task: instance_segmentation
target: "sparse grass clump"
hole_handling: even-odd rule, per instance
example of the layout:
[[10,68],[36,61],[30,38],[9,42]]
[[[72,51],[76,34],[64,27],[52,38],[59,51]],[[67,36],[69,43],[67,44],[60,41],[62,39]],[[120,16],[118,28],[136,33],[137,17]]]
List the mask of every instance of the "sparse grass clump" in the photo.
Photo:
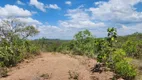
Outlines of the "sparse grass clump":
[[5,77],[9,75],[7,74],[8,72],[7,68],[4,67],[0,67],[0,78],[3,77]]
[[67,72],[69,73],[69,80],[79,80],[79,73],[72,71]]
[[47,72],[46,74],[43,74],[39,76],[42,77],[44,79],[50,79],[51,77],[51,73],[50,76]]

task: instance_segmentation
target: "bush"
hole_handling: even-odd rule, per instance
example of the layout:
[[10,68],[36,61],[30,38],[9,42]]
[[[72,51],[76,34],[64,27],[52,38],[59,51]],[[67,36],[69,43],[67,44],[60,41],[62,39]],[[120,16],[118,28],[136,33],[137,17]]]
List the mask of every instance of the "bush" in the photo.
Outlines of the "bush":
[[74,40],[71,41],[62,45],[57,49],[62,52],[66,51],[73,52],[73,54],[81,55],[85,55],[89,57],[95,57],[95,52],[97,54],[98,47],[98,43],[97,39],[93,37],[91,33],[87,30],[83,30],[85,31],[81,31],[77,33],[74,37]]
[[[141,49],[141,45],[139,45],[139,42],[135,42],[129,41],[125,43],[121,50],[121,47],[119,47],[118,46],[118,43],[119,43],[119,46],[120,46],[119,42],[117,42],[117,32],[115,28],[108,28],[108,37],[106,38],[101,38],[95,39],[97,38],[92,37],[91,33],[87,30],[78,32],[75,36],[75,39],[67,43],[62,45],[59,49],[59,51],[67,52],[67,51],[75,53],[73,54],[81,55],[85,55],[90,57],[94,57],[94,55],[97,55],[97,61],[104,65],[105,66],[109,67],[112,70],[118,75],[123,78],[127,80],[132,80],[137,75],[137,71],[135,67],[130,63],[131,61],[127,58],[129,53],[129,55],[131,55],[135,54],[140,55]],[[138,53],[136,53],[136,52],[140,52]]]
[[[107,41],[105,41],[101,42],[101,44],[99,54],[97,57],[98,61],[102,63],[112,69],[115,73],[121,77],[125,78],[127,80],[133,80],[137,74],[137,71],[135,67],[134,69],[134,66],[130,64],[130,61],[128,59],[124,50],[120,48],[118,49],[114,46],[117,45],[116,40],[117,36],[116,36],[117,34],[115,29],[113,28],[109,28],[108,31],[108,36]],[[132,50],[132,52],[134,47],[136,45],[132,44],[128,49]],[[133,47],[132,45],[133,45],[134,45]]]
[[29,57],[29,55],[38,54],[39,52],[39,50],[37,46],[34,45],[30,42],[31,41],[18,39],[14,41],[12,45],[9,44],[5,41],[2,42],[0,48],[0,56],[1,66],[6,66],[7,67],[14,66],[18,63],[20,62],[25,58]]
[[140,58],[138,59],[142,58],[142,48],[141,50],[142,46],[142,42],[140,37],[140,39],[137,39],[137,36],[133,36],[135,37],[130,37],[125,41],[122,43],[120,44],[124,44],[122,46],[123,50],[127,53],[127,56],[134,58]]
[[4,48],[3,46],[0,50],[0,58],[2,66],[15,66],[13,65],[17,64],[18,60],[17,59],[17,55],[19,55],[14,53],[14,52],[10,47],[6,46]]
[[124,49],[117,49],[113,52],[112,57],[112,62],[110,62],[110,63],[115,65],[116,63],[121,61],[122,60],[126,57],[126,55],[125,51],[122,50]]
[[29,52],[30,53],[36,55],[40,53],[39,47],[35,46],[37,45],[32,45],[31,47],[30,45]]
[[[5,20],[1,20],[1,21],[0,25],[1,24],[0,28],[1,26],[0,33],[1,33],[0,38],[0,66],[5,67],[9,67],[14,66],[21,61],[28,55],[26,54],[31,55],[33,53],[35,53],[39,50],[35,47],[31,46],[32,43],[28,40],[27,41],[27,37],[31,36],[31,37],[35,35],[39,32],[34,26],[28,26],[25,24],[20,22],[20,21],[13,19],[3,19]],[[8,26],[11,25],[10,27]]]
[[127,59],[123,59],[125,60],[122,60],[118,62],[115,63],[115,68],[114,68],[116,73],[122,77],[127,80],[133,80],[137,74],[136,68],[135,68],[129,63]]
[[126,58],[126,54],[122,49],[118,49],[115,51],[114,52],[112,55],[112,61],[111,65],[112,69],[116,72],[114,73],[118,73],[116,74],[119,75],[121,77],[122,77],[127,80],[133,80],[137,74],[137,71],[135,67],[131,64],[130,65],[131,59],[130,58]]

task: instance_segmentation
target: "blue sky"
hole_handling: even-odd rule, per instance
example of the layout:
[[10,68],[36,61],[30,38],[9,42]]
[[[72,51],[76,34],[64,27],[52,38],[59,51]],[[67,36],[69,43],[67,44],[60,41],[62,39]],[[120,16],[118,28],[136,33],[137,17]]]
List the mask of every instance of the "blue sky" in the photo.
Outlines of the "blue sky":
[[22,21],[23,22],[28,24],[33,25],[39,29],[40,33],[36,36],[33,38],[39,38],[43,37],[55,39],[72,39],[74,34],[81,30],[87,29],[91,31],[94,36],[99,37],[105,37],[107,34],[106,29],[109,27],[116,27],[118,31],[118,35],[126,35],[131,34],[135,32],[142,32],[142,0],[2,0],[0,3],[0,19],[5,18],[11,17],[15,17]]

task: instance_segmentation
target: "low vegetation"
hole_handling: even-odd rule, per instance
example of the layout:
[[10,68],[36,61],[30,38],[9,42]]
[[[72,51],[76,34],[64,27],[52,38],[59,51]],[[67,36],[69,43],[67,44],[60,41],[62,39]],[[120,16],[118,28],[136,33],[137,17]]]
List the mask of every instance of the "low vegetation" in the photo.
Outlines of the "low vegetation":
[[59,47],[64,43],[68,42],[68,40],[64,40],[54,39],[47,39],[43,37],[44,38],[37,39],[32,41],[33,43],[34,44],[38,46],[39,46],[40,50],[43,52],[57,52],[58,51],[58,47]]
[[17,21],[19,20],[13,19],[7,19],[2,21],[1,20],[0,31],[0,65],[1,71],[3,71],[0,75],[2,76],[6,75],[7,71],[8,70],[4,68],[6,67],[10,67],[14,66],[18,63],[22,61],[22,60],[31,56],[32,55],[34,55],[39,54],[39,50],[38,47],[33,44],[31,44],[33,43],[29,40],[26,39],[30,36],[33,36],[37,34],[39,31],[33,26],[26,25],[23,23]]
[[[131,35],[125,36],[118,36],[117,34],[117,30],[114,28],[108,28],[107,33],[108,31],[108,37],[104,38],[96,38],[87,30],[81,31],[79,32],[75,35],[73,40],[52,40],[44,38],[39,39],[35,40],[29,40],[28,37],[31,37],[35,35],[39,32],[34,26],[27,25],[18,21],[19,20],[11,19],[8,19],[1,21],[0,30],[0,77],[8,76],[7,75],[7,68],[10,67],[15,66],[16,64],[33,55],[36,55],[40,53],[40,51],[47,52],[59,52],[68,54],[69,53],[77,55],[84,55],[92,58],[96,58],[98,62],[98,64],[104,64],[102,65],[109,68],[114,72],[115,72],[117,77],[115,78],[123,78],[127,80],[133,80],[139,73],[138,66],[136,66],[132,63],[134,59],[136,59],[140,60],[142,57],[142,34],[140,33],[135,33]],[[78,74],[76,73],[72,73],[74,74],[73,76],[71,72],[69,72],[71,78],[78,80]],[[42,75],[43,77],[47,76],[48,78],[48,75]]]
[[43,74],[39,76],[42,77],[44,79],[50,79],[51,77],[51,73],[50,76],[47,72],[46,74]]
[[79,80],[79,73],[78,73],[74,71],[70,71],[68,72],[69,74],[69,80]]
[[141,42],[141,38],[140,38],[142,34],[138,33],[134,33],[131,37],[130,34],[128,38],[128,36],[124,37],[125,40],[126,38],[126,41],[120,40],[123,39],[122,37],[117,36],[117,32],[115,28],[108,28],[108,37],[104,38],[97,38],[93,37],[89,31],[87,30],[78,32],[74,37],[74,40],[72,40],[69,42],[62,45],[59,49],[60,52],[67,52],[67,51],[73,54],[84,55],[89,56],[87,57],[97,58],[99,64],[102,64],[107,67],[111,68],[112,71],[115,72],[117,77],[115,78],[119,78],[121,77],[127,80],[133,80],[136,76],[138,73],[137,67],[132,64],[133,59],[138,58],[142,58],[141,54],[142,54],[141,48],[142,44]]

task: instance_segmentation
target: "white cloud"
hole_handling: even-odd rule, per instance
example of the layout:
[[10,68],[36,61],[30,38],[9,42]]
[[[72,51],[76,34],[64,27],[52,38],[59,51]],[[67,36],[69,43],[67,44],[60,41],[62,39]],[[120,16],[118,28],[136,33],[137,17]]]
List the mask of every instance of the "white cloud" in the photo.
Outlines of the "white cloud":
[[105,25],[105,24],[101,22],[97,23],[95,23],[91,21],[76,21],[78,22],[71,20],[67,21],[58,21],[60,22],[60,26],[65,27],[78,28],[91,28],[100,27],[104,27]]
[[70,1],[66,1],[65,4],[70,5],[72,5],[72,2]]
[[[44,25],[42,25],[38,27],[38,30],[41,32],[34,38],[39,38],[44,37],[53,39],[54,37],[54,39],[57,38],[59,39],[60,38],[63,36],[62,31],[59,27],[50,25],[48,24]],[[61,35],[62,35],[62,36],[61,37]]]
[[61,21],[63,20],[61,20],[59,21],[60,25],[60,26],[65,27],[80,28],[91,28],[100,27],[104,27],[105,26],[104,23],[100,22],[95,22],[91,20],[91,18],[87,12],[84,11],[86,10],[79,8],[76,9],[72,9],[71,11],[70,9],[66,12],[68,13],[64,15],[66,16],[70,19],[68,20]]
[[68,19],[73,19],[77,21],[79,20],[77,19],[82,20],[90,20],[90,17],[86,11],[85,13],[85,10],[81,8],[77,8],[75,9],[71,9],[67,10],[67,14],[64,15],[70,18]]
[[17,0],[16,4],[17,3],[19,5],[25,5],[25,3],[24,3],[19,0]]
[[[142,32],[142,12],[137,12],[135,8],[134,9],[134,5],[140,2],[140,0],[109,0],[108,2],[104,2],[100,1],[101,2],[95,2],[96,7],[91,7],[88,9],[82,6],[79,7],[75,9],[71,9],[67,10],[67,12],[64,16],[68,18],[65,20],[59,20],[58,25],[50,25],[50,23],[43,24],[39,21],[35,19],[32,19],[31,16],[33,14],[37,14],[37,12],[25,10],[14,5],[5,5],[5,7],[0,7],[0,17],[5,16],[3,17],[15,16],[19,16],[18,19],[22,22],[37,26],[40,31],[39,35],[35,37],[38,37],[36,38],[43,37],[51,38],[68,39],[72,39],[74,35],[75,34],[79,31],[82,30],[87,29],[91,31],[93,35],[95,35],[98,37],[106,37],[107,35],[107,28],[110,27],[116,27],[118,32],[118,35],[125,35],[130,34],[136,32]],[[36,0],[31,0],[30,3],[32,5],[44,12],[47,10],[45,9],[62,9],[56,4],[44,4]]]
[[[65,15],[66,18],[67,16],[67,20],[59,20],[59,25],[54,26],[49,24],[50,23],[40,26],[39,29],[42,32],[36,37],[44,37],[51,38],[68,39],[72,39],[75,34],[79,31],[86,29],[88,29],[94,35],[98,37],[106,37],[107,35],[107,28],[110,27],[116,27],[118,32],[118,35],[124,35],[131,34],[135,32],[142,32],[142,22],[141,24],[142,18],[142,14],[141,12],[137,12],[135,8],[133,6],[141,1],[137,0],[125,0],[127,1],[121,0],[111,0],[107,2],[97,2],[93,4],[98,5],[95,7],[91,7],[88,9],[87,9],[82,6],[79,7],[75,9],[69,9]],[[49,6],[48,7],[49,9]],[[129,23],[131,24],[128,24]]]
[[118,28],[118,35],[126,35],[131,34],[137,32],[142,32],[142,23],[139,23],[135,25],[130,25],[128,26],[124,25],[123,24],[121,28]]
[[101,5],[105,2],[101,1],[97,1],[99,2],[94,2],[94,4],[98,6],[99,5]]
[[18,20],[24,23],[32,25],[32,24],[37,25],[43,24],[37,20],[30,18],[32,17],[28,17],[26,18],[18,18],[16,19],[20,19]]
[[109,21],[117,23],[132,23],[141,22],[142,20],[142,12],[137,12],[134,7],[134,5],[142,1],[140,0],[111,0],[107,2],[96,2],[95,4],[99,6],[95,8],[93,7],[89,8],[89,11],[91,11],[94,19],[97,20],[105,21]]
[[89,28],[78,28],[72,27],[74,28],[70,27],[65,27],[57,26],[53,26],[49,24],[47,25],[39,26],[39,28],[40,32],[38,36],[37,36],[34,38],[44,37],[52,39],[73,39],[74,35],[80,31],[87,29],[90,31],[91,31],[91,32],[94,36],[101,37],[105,37],[107,34],[107,28],[102,28],[104,27],[98,28],[91,28],[93,29]]
[[32,5],[36,7],[36,8],[42,10],[40,11],[46,12],[46,8],[51,9],[55,9],[60,10],[61,8],[56,4],[51,4],[47,5],[46,3],[46,5],[41,2],[40,2],[37,0],[30,0],[30,5]]
[[30,0],[30,5],[32,5],[44,12],[46,12],[46,10],[43,3],[39,2],[37,1],[39,0]]
[[[104,32],[105,25],[104,23],[100,22],[96,22],[96,23],[92,21],[88,13],[84,11],[86,10],[80,8],[80,7],[76,9],[71,9],[66,12],[68,13],[64,15],[66,16],[70,19],[66,20],[61,20],[59,21],[59,25],[55,26],[51,25],[48,23],[41,26],[39,26],[40,34],[35,38],[43,37],[55,39],[57,38],[60,39],[72,39],[75,34],[79,31],[83,30],[88,29],[94,34],[92,35],[98,34],[100,35],[101,33],[101,37],[102,36],[106,35],[102,33],[105,33],[106,29]],[[101,30],[97,29],[100,28],[101,28]],[[102,30],[103,32],[101,32]]]
[[50,5],[46,5],[45,8],[53,9],[57,9],[60,10],[61,8],[56,4],[48,4]]
[[39,27],[40,33],[36,38],[43,37],[55,39],[57,38],[60,39],[72,39],[75,34],[79,31],[87,29],[92,30],[93,34],[97,33],[98,34],[103,34],[102,32],[98,31],[93,32],[94,31],[93,29],[95,29],[100,28],[104,30],[103,28],[105,25],[105,24],[100,22],[96,23],[92,21],[91,20],[91,19],[88,13],[84,11],[86,10],[79,8],[75,9],[71,9],[66,12],[68,13],[64,15],[66,16],[70,19],[66,20],[61,20],[59,21],[59,25],[55,26],[51,25],[48,23]]
[[19,8],[19,7],[15,5],[10,5],[8,4],[3,7],[0,7],[0,13],[1,11],[0,15],[0,19],[4,20],[5,19],[13,19],[14,18],[19,20],[20,22],[32,25],[33,24],[38,25],[43,24],[37,20],[31,18],[32,14],[34,14],[38,13],[33,11],[31,12],[27,10],[22,9],[24,8]]
[[[98,37],[106,37],[107,35],[107,28],[110,27],[116,27],[118,32],[118,35],[126,35],[131,34],[135,32],[142,32],[142,23],[140,22],[141,20],[141,12],[137,12],[133,6],[139,2],[140,1],[136,1],[132,0],[128,3],[117,0],[111,0],[108,2],[102,2],[96,3],[97,7],[95,8],[93,7],[89,8],[89,12],[86,8],[82,7],[79,7],[75,9],[69,9],[65,15],[68,19],[66,20],[59,20],[59,25],[55,27],[50,26],[50,28],[47,23],[48,28],[43,28],[42,33],[39,35],[43,36],[43,35],[47,37],[48,38],[53,38],[68,39],[72,39],[74,35],[75,34],[79,31],[82,30],[87,29],[91,31],[93,35],[95,35]],[[127,23],[129,22],[130,24]],[[91,14],[90,12],[91,10]],[[116,1],[118,2],[115,2]]]
[[25,17],[33,15],[32,14],[30,11],[22,9],[23,8],[19,8],[19,7],[15,5],[11,5],[7,4],[7,5],[4,6],[6,7],[0,7],[0,17]]

